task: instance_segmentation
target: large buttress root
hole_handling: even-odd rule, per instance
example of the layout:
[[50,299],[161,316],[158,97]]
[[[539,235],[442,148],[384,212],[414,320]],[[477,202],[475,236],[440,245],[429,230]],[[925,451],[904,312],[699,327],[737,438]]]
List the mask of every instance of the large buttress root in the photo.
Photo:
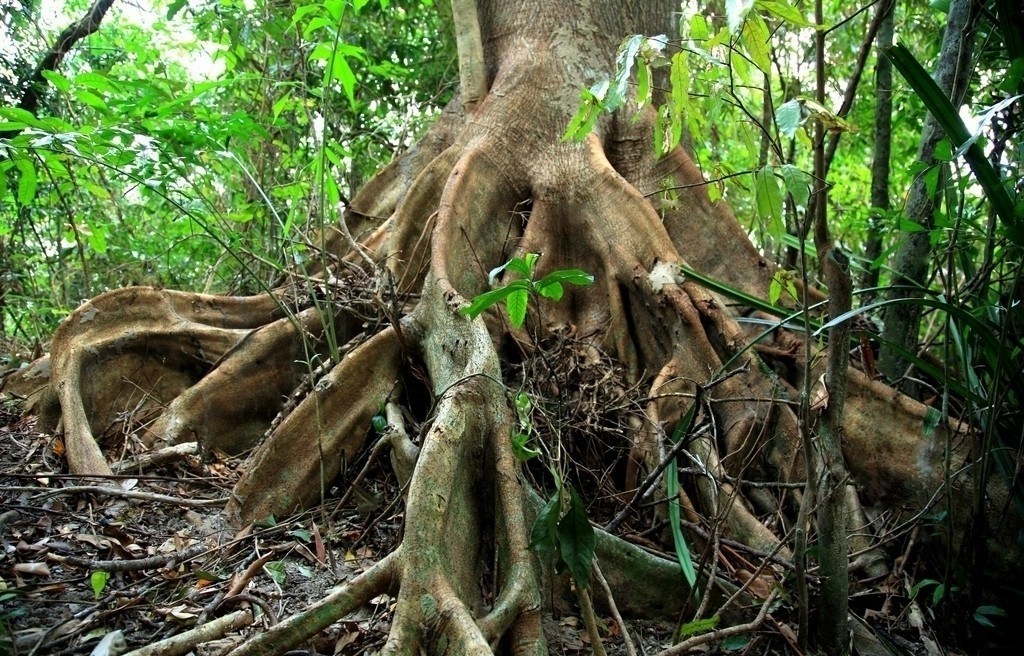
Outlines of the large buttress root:
[[[610,65],[618,37],[590,50],[557,51],[561,27],[547,41],[504,14],[507,3],[483,4],[484,35],[496,51],[489,56],[490,91],[468,117],[456,98],[418,147],[399,157],[354,197],[345,217],[347,231],[329,231],[312,242],[320,257],[279,292],[241,300],[136,288],[104,295],[77,309],[54,338],[52,394],[61,411],[72,471],[102,474],[108,465],[95,438],[141,402],[151,414],[139,431],[153,443],[199,438],[208,448],[237,451],[255,446],[226,511],[233,519],[247,523],[316,503],[367,445],[373,415],[385,408],[390,418],[416,393],[422,427],[415,445],[406,439],[399,478],[406,481],[403,544],[343,590],[240,648],[238,654],[281,653],[385,589],[398,597],[385,653],[489,653],[498,641],[520,654],[543,651],[542,608],[571,602],[571,585],[528,545],[538,495],[584,478],[568,466],[557,483],[546,466],[524,466],[511,455],[511,381],[518,371],[544,371],[551,343],[569,334],[584,361],[598,353],[615,363],[614,385],[641,391],[625,429],[607,436],[573,432],[573,440],[612,442],[625,463],[598,473],[617,499],[630,499],[641,482],[651,481],[656,502],[667,493],[657,474],[674,445],[669,437],[691,409],[693,418],[676,459],[689,473],[677,495],[698,528],[687,537],[707,556],[704,573],[719,567],[718,538],[732,538],[751,553],[771,554],[757,575],[771,578],[788,555],[787,518],[769,525],[765,517],[781,517],[799,502],[790,492],[765,491],[748,483],[800,480],[800,429],[793,407],[805,365],[800,336],[779,333],[774,361],[755,353],[733,307],[679,274],[684,264],[751,294],[764,296],[775,267],[760,257],[727,207],[709,202],[699,171],[680,148],[657,160],[651,143],[652,117],[622,114],[599,120],[595,131],[580,145],[559,138],[577,102],[579,80]],[[845,451],[855,480],[871,500],[927,503],[943,475],[937,443],[954,434],[940,429],[931,442],[920,439],[925,408],[852,370]],[[679,614],[690,597],[678,566],[628,543],[612,533],[599,532],[597,554],[620,608],[630,613]],[[525,252],[541,253],[536,275],[576,267],[596,276],[594,286],[568,289],[561,300],[532,299],[526,327],[512,328],[500,307],[470,321],[459,310],[488,287],[488,271]],[[349,282],[353,270],[378,277],[369,295],[380,322],[357,322],[336,298],[314,291]],[[325,358],[327,329],[340,336],[339,360],[283,418],[278,414],[311,367]],[[602,19],[614,28],[659,33],[626,19],[575,11],[558,14],[559,2],[536,5],[557,26]],[[577,400],[555,388],[518,380],[540,412],[555,414]],[[657,521],[665,504],[636,504],[619,525],[626,534]],[[531,435],[555,458],[585,451],[588,444],[564,444],[556,428]],[[852,484],[848,492],[851,516],[863,517]],[[610,501],[590,499],[594,522]],[[674,199],[658,195],[674,186]],[[872,575],[883,571],[873,556]]]

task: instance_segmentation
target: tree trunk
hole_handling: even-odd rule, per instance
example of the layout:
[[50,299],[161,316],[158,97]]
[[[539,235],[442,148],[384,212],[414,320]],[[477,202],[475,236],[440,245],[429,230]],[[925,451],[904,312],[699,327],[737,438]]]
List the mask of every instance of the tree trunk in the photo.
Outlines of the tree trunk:
[[[323,268],[298,273],[275,293],[239,299],[139,288],[109,292],[82,305],[63,323],[53,340],[46,412],[61,417],[70,467],[77,473],[105,473],[109,466],[97,442],[127,407],[158,416],[145,431],[149,444],[199,441],[206,449],[255,450],[225,512],[243,524],[313,504],[371,439],[392,447],[392,466],[406,486],[403,544],[373,568],[303,614],[260,635],[236,654],[281,652],[388,589],[398,595],[390,637],[382,653],[488,653],[499,640],[514,653],[542,653],[541,611],[564,602],[571,587],[552,553],[530,549],[531,535],[542,498],[573,489],[584,496],[591,521],[598,522],[658,471],[672,444],[665,435],[690,415],[683,444],[708,472],[682,482],[679,503],[705,534],[732,538],[762,552],[790,554],[784,530],[761,521],[798,504],[786,487],[745,489],[744,480],[795,482],[803,473],[795,399],[805,364],[800,336],[780,330],[759,356],[735,318],[740,310],[680,275],[681,264],[753,295],[765,297],[776,266],[762,259],[727,206],[710,203],[699,172],[681,148],[657,160],[653,146],[653,114],[628,106],[603,117],[581,144],[560,139],[578,104],[579,90],[611,72],[618,43],[627,33],[674,34],[672,1],[571,0],[515,3],[492,0],[478,5],[486,84],[474,111],[455,99],[414,149],[400,155],[353,198],[343,225],[323,238]],[[965,437],[946,425],[923,441],[924,406],[851,369],[841,435],[850,472],[868,500],[913,512],[927,506],[942,478],[941,456],[933,445]],[[616,534],[597,531],[595,553],[623,612],[678,617],[691,595],[678,564],[649,554],[621,537],[661,512],[637,503]],[[534,278],[575,267],[595,276],[593,287],[568,287],[560,301],[531,297],[525,328],[514,327],[498,306],[472,321],[460,311],[489,287],[488,272],[523,253],[541,253]],[[513,454],[510,435],[523,431],[543,449],[542,463],[523,465]],[[736,563],[737,579],[776,578],[772,571]],[[531,401],[526,422],[510,408],[521,392]],[[390,423],[379,436],[369,427],[383,406]],[[658,191],[676,187],[676,202],[662,204]],[[331,339],[340,345],[338,362],[329,361]],[[708,545],[697,531],[688,537],[698,547]],[[506,270],[498,285],[518,278]],[[816,381],[824,367],[808,367]]]
[[[892,259],[892,281],[886,300],[899,301],[886,306],[883,317],[884,323],[878,369],[898,385],[908,371],[908,361],[901,355],[901,351],[917,355],[922,306],[912,300],[921,298],[929,280],[929,262],[931,254],[931,232],[935,227],[934,215],[941,196],[945,176],[941,174],[929,184],[927,174],[921,173],[912,184],[904,213],[907,219],[924,229],[908,233]],[[974,38],[973,27],[977,13],[971,0],[953,0],[950,4],[946,29],[935,75],[936,82],[958,108],[967,89]],[[936,146],[946,136],[930,113],[925,120],[917,159],[929,167],[942,166],[935,158]],[[917,385],[909,384],[902,388],[916,395]]]
[[[874,147],[871,176],[871,207],[864,256],[869,264],[881,256],[883,229],[890,210],[889,193],[889,184],[892,135],[892,64],[887,57],[881,55],[881,49],[893,46],[895,0],[888,0],[879,6],[879,11],[884,12],[876,39],[875,99],[874,128],[872,143]],[[878,286],[880,267],[866,266],[859,285],[864,289],[870,289]],[[869,304],[876,294],[868,291],[861,299],[863,305]]]

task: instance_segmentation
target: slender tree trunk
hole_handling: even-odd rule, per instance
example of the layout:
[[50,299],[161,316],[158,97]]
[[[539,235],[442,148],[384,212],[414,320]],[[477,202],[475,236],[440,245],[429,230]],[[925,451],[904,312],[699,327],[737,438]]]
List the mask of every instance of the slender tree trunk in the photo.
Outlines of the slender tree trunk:
[[[908,234],[897,251],[892,262],[893,275],[891,287],[887,296],[888,300],[919,299],[929,279],[930,236],[942,186],[941,181],[931,190],[923,173],[912,183],[904,215],[908,219],[926,229]],[[973,26],[976,16],[970,0],[953,0],[950,6],[945,34],[935,73],[936,82],[958,107],[966,91],[973,44]],[[913,302],[898,302],[887,306],[884,315],[883,340],[878,369],[894,382],[906,374],[909,362],[899,354],[899,349],[913,353],[917,351],[921,306]],[[937,165],[935,157],[936,146],[945,136],[930,113],[924,121],[918,159],[931,167]],[[906,386],[907,392],[915,393],[914,386]]]
[[[876,71],[875,92],[876,102],[873,143],[874,147],[874,156],[872,164],[871,203],[868,234],[865,244],[864,256],[869,262],[873,262],[880,257],[882,250],[882,230],[890,208],[889,189],[890,165],[892,138],[892,63],[879,53],[876,58]],[[878,49],[892,46],[894,38],[894,26],[895,0],[881,4],[879,10],[883,14],[875,43]],[[867,267],[861,278],[861,287],[870,289],[879,285],[879,267]],[[861,298],[864,304],[869,303],[876,294],[869,292]]]

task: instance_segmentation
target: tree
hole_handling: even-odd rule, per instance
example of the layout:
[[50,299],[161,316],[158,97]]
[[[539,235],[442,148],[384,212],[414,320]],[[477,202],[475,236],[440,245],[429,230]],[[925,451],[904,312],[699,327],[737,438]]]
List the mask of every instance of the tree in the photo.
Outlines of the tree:
[[[49,385],[40,410],[53,425],[60,416],[72,472],[103,475],[111,470],[96,438],[127,406],[152,412],[145,439],[152,445],[198,440],[206,451],[255,449],[225,513],[243,524],[317,502],[325,486],[372,441],[374,417],[385,418],[376,449],[390,446],[393,471],[407,488],[403,545],[316,607],[245,644],[237,653],[281,651],[389,588],[398,588],[396,616],[385,653],[414,653],[418,650],[485,653],[503,636],[518,654],[542,649],[541,615],[552,589],[568,594],[569,582],[555,571],[559,562],[570,571],[585,609],[593,553],[621,608],[635,612],[678,611],[695,587],[672,561],[650,556],[609,530],[590,534],[581,494],[595,469],[635,514],[638,491],[668,464],[673,479],[678,443],[708,472],[672,493],[674,504],[757,552],[790,557],[789,535],[769,528],[757,516],[793,509],[799,496],[744,487],[741,481],[800,482],[811,421],[829,404],[829,390],[811,385],[825,371],[799,333],[778,329],[757,344],[737,319],[746,313],[682,272],[686,269],[753,298],[767,298],[779,269],[760,255],[727,205],[710,201],[702,174],[680,146],[656,156],[653,112],[628,104],[599,117],[581,143],[561,138],[579,104],[579,90],[611,71],[623,35],[673,33],[671,2],[571,1],[532,3],[484,2],[455,12],[464,67],[462,90],[422,138],[369,181],[348,203],[342,222],[310,245],[317,256],[279,285],[253,297],[227,297],[135,287],[105,293],[80,306],[61,326],[51,344]],[[934,438],[922,438],[928,409],[852,368],[841,431],[847,467],[869,500],[914,513],[928,508],[944,479],[968,457],[967,436],[953,424],[934,425]],[[489,271],[501,286],[529,278],[533,292],[545,278],[571,269],[592,275],[596,284],[536,294],[524,328],[497,308],[471,320],[463,311],[489,288]],[[600,435],[572,428],[572,408],[598,385],[606,402],[632,406],[620,430]],[[543,421],[547,467],[520,464],[511,437]],[[861,533],[867,523],[852,485],[840,480],[852,532]],[[851,536],[851,551],[873,550]],[[602,364],[600,384],[585,377]],[[651,582],[627,591],[627,580]]]

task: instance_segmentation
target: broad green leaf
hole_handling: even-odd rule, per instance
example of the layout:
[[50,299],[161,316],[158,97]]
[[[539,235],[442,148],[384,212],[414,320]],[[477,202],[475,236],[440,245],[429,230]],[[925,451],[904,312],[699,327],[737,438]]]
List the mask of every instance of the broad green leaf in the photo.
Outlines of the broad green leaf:
[[291,26],[295,26],[309,14],[322,11],[322,6],[314,3],[298,7],[294,13],[291,22]]
[[779,169],[783,179],[787,192],[791,195],[796,206],[803,209],[807,208],[810,192],[810,176],[792,164],[783,164]]
[[926,437],[932,437],[935,433],[936,429],[940,422],[942,415],[940,411],[930,406],[926,406],[925,415],[922,428],[922,434]]
[[755,201],[760,219],[765,222],[768,233],[776,243],[780,243],[786,233],[785,224],[783,199],[778,179],[768,166],[755,173]]
[[98,570],[91,573],[90,578],[90,585],[94,594],[94,598],[98,600],[101,596],[109,579],[109,573],[102,570]]
[[684,49],[673,56],[670,74],[671,93],[670,97],[669,130],[668,138],[658,152],[665,152],[677,146],[681,140],[684,117],[690,114],[689,107],[690,73],[687,60],[687,54]]
[[68,92],[71,86],[71,81],[56,71],[49,71],[47,70],[42,72],[43,77],[53,85],[59,92]]
[[331,78],[338,81],[341,85],[349,100],[350,106],[354,108],[356,104],[354,96],[355,84],[356,83],[355,76],[348,63],[345,57],[339,53],[335,53],[332,61],[331,74]]
[[173,20],[179,11],[186,6],[188,0],[172,0],[168,6],[166,14],[166,18],[169,20]]
[[561,283],[556,281],[554,282],[538,283],[536,286],[537,293],[542,296],[557,301],[561,300],[564,294],[564,289]]
[[264,567],[264,569],[267,574],[273,581],[279,585],[283,585],[286,580],[286,564],[282,561],[275,561],[267,563]]
[[705,17],[699,13],[691,16],[689,23],[689,38],[698,42],[707,40],[710,35]]
[[0,116],[11,121],[34,127],[43,127],[43,123],[34,115],[26,110],[16,107],[4,107],[0,106]]
[[590,89],[582,89],[581,94],[581,103],[580,107],[570,121],[565,131],[561,137],[561,141],[582,141],[592,130],[600,113],[600,101]]
[[776,120],[780,133],[790,139],[794,138],[798,129],[803,121],[803,110],[801,102],[797,99],[793,99],[788,101],[779,107],[776,112]]
[[757,8],[777,18],[801,27],[816,27],[811,21],[807,20],[798,8],[792,6],[784,1],[756,0],[755,5]]
[[651,66],[645,62],[638,66],[637,75],[637,90],[636,101],[639,106],[644,107],[650,101],[651,93]]
[[518,432],[514,432],[511,436],[511,444],[514,457],[518,460],[523,461],[527,461],[541,455],[540,451],[527,445],[531,437],[524,433]]
[[570,506],[568,511],[558,524],[557,531],[560,554],[579,588],[587,589],[596,543],[596,536],[587,516],[583,502],[575,491],[570,489]]
[[105,232],[100,228],[90,228],[88,232],[88,242],[91,249],[98,253],[102,254],[106,252],[107,248],[107,244]]
[[76,76],[74,81],[78,85],[106,93],[112,93],[116,91],[116,85],[106,76],[100,73],[94,72],[85,72]]
[[525,289],[525,281],[513,281],[515,282],[497,289],[482,293],[474,298],[469,306],[461,310],[461,313],[474,319],[489,308],[503,300],[518,289]]
[[525,321],[526,313],[529,297],[529,290],[522,288],[514,288],[510,294],[506,297],[505,302],[510,321],[514,327],[521,328]]
[[24,158],[20,158],[15,161],[20,174],[18,185],[17,199],[21,205],[28,205],[33,201],[36,195],[38,184],[36,172],[31,160]]
[[765,74],[771,74],[771,63],[769,43],[769,29],[761,17],[755,13],[750,15],[744,23],[741,34],[741,41],[745,47],[753,63]]
[[783,284],[781,277],[784,272],[780,270],[775,272],[770,282],[769,289],[769,302],[773,305],[777,305],[782,293],[783,288]]
[[107,110],[108,108],[106,102],[101,97],[94,93],[85,89],[77,89],[74,93],[75,98],[84,104],[99,110]]
[[557,532],[558,521],[560,513],[561,503],[560,493],[556,491],[552,498],[548,501],[536,517],[531,532],[530,548],[539,551],[553,551],[557,546],[558,539]]

